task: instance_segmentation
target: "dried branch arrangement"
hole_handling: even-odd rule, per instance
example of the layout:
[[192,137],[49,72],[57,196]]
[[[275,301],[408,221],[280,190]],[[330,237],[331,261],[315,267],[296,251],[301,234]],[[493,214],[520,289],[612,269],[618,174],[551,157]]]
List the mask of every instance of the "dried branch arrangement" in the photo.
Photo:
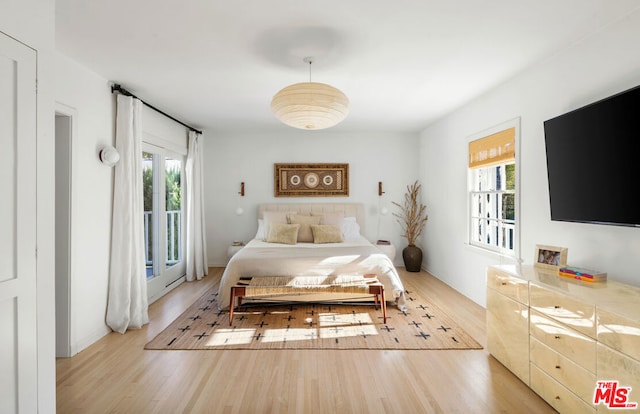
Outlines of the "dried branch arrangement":
[[392,201],[392,203],[401,208],[401,213],[393,213],[397,221],[401,226],[404,232],[403,237],[407,238],[409,245],[415,245],[415,241],[421,234],[425,223],[428,219],[426,212],[426,206],[418,201],[421,186],[417,181],[408,186],[403,205]]

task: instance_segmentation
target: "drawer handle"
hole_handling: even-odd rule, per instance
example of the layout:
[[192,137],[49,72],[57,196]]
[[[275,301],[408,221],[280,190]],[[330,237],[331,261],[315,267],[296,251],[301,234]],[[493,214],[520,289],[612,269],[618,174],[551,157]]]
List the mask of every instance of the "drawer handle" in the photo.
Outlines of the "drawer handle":
[[501,282],[502,287],[503,286],[505,286],[509,283],[505,282]]
[[561,337],[560,335],[556,335],[555,334],[554,339],[558,340],[562,338]]
[[560,400],[560,396],[556,396],[555,398],[556,400]]
[[559,309],[562,307],[559,305],[555,305],[554,307],[555,309]]
[[556,369],[560,369],[561,367],[558,365],[555,366]]

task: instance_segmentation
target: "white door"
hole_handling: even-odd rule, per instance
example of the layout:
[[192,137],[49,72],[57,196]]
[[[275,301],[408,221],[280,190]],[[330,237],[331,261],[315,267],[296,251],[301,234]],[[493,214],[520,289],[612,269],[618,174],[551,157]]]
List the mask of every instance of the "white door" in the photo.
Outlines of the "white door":
[[36,51],[0,32],[0,172],[2,187],[0,202],[0,311],[0,413],[37,412],[37,351],[36,316]]

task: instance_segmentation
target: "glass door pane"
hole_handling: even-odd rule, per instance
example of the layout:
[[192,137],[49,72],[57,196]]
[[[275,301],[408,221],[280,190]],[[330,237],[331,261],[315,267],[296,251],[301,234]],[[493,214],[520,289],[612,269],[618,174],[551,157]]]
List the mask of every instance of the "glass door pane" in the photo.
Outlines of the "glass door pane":
[[182,258],[182,225],[181,202],[182,195],[181,178],[181,161],[170,157],[164,157],[165,173],[165,189],[166,235],[165,243],[166,249],[166,268],[170,268],[180,262]]
[[144,211],[144,225],[145,247],[145,262],[147,279],[151,278],[156,274],[154,271],[154,259],[155,255],[154,249],[155,231],[154,231],[157,214],[154,214],[154,155],[144,151],[142,155],[143,167],[143,189]]

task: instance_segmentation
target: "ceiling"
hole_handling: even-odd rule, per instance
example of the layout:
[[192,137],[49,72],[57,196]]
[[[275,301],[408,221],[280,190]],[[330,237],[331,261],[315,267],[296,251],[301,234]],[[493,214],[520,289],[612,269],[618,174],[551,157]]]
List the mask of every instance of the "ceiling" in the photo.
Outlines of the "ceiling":
[[236,0],[230,1],[208,0],[56,0],[56,49],[109,80],[118,83],[145,101],[196,128],[208,131],[282,131],[290,128],[279,123],[270,111],[270,100],[278,90],[290,84],[309,80],[309,67],[302,59],[307,56],[316,57],[311,69],[311,80],[330,84],[342,90],[350,100],[350,116],[330,131],[394,131],[415,132],[529,67],[640,8],[638,0],[396,0],[392,2],[379,0]]

